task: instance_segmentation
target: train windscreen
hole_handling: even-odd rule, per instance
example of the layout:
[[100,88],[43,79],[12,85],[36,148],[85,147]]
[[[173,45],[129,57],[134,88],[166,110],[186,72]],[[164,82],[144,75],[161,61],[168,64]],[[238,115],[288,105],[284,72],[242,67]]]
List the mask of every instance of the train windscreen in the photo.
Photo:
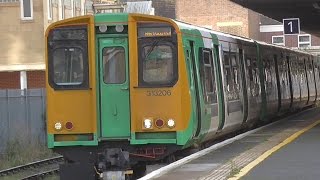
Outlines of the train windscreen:
[[49,81],[50,86],[55,89],[81,89],[88,88],[88,39],[87,26],[68,26],[56,28],[50,31],[48,38],[48,42],[47,46],[48,50],[48,59]]
[[139,86],[156,87],[169,87],[173,86],[176,82],[178,77],[177,64],[177,36],[174,28],[168,24],[139,23],[138,27],[139,67]]

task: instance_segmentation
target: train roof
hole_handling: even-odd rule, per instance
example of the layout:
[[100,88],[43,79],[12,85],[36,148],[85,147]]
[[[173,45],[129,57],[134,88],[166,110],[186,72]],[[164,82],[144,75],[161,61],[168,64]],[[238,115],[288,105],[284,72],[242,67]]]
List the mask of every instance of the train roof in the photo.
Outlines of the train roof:
[[309,55],[313,55],[307,52],[295,49],[293,49],[289,47],[272,44],[267,43],[262,41],[256,40],[249,38],[239,36],[221,32],[217,31],[207,28],[194,25],[177,20],[172,20],[182,29],[196,29],[200,31],[211,33],[217,35],[220,40],[219,36],[236,39],[237,40],[239,40],[251,43],[255,43],[266,46],[272,47],[295,52],[304,54]]
[[255,40],[258,44],[271,47],[277,48],[285,50],[293,51],[299,53],[305,54],[308,55],[313,55],[309,53],[301,50],[295,49],[293,49],[289,47],[283,46],[272,44],[267,43],[262,41]]
[[243,37],[235,35],[225,33],[217,31],[207,28],[194,25],[177,20],[172,20],[180,27],[178,28],[185,29],[196,29],[200,31],[207,32],[213,34],[222,36],[232,38],[239,40],[240,40],[253,43],[255,41],[252,39]]

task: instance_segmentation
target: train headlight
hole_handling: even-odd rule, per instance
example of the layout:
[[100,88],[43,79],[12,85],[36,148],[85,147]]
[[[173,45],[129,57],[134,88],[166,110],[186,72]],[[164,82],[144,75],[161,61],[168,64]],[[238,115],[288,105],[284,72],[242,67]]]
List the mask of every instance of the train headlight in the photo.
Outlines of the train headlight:
[[116,28],[116,32],[120,32],[118,33],[123,32],[124,28],[124,26],[122,25],[116,25],[115,30]]
[[62,128],[62,124],[59,122],[57,122],[57,124],[56,122],[54,126],[56,130],[61,130]]
[[174,119],[170,119],[167,121],[167,125],[170,129],[171,128],[175,127],[175,123]]
[[99,31],[104,33],[105,32],[106,32],[108,28],[107,25],[100,25],[99,27]]
[[147,118],[149,119],[144,119],[143,124],[144,128],[147,129],[151,129],[152,127],[152,123],[153,125],[152,120],[153,119],[151,119]]

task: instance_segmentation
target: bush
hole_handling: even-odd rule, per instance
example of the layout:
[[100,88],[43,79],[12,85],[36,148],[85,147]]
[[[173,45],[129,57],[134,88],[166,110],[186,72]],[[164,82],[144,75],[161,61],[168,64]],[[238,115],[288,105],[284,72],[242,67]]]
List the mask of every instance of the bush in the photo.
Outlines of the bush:
[[24,139],[30,139],[28,138],[24,138],[22,139],[16,138],[8,142],[6,148],[2,157],[0,157],[0,169],[5,169],[7,168],[25,164],[31,162],[39,160],[56,156],[51,150],[46,147],[46,145],[42,144],[37,141],[23,140]]

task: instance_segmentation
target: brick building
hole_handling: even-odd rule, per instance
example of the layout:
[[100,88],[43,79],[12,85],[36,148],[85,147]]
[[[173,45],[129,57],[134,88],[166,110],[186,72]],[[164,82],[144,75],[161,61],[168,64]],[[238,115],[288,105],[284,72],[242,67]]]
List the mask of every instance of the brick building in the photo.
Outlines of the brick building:
[[259,39],[259,21],[260,15],[252,11],[232,2],[228,0],[176,0],[176,19],[182,20],[182,21],[206,27],[212,29],[233,34],[246,37],[250,37],[254,39]]
[[83,14],[83,9],[84,0],[0,0],[0,81],[0,89],[14,89],[37,88],[44,88],[45,86],[44,41],[44,35],[46,27],[51,23],[55,21]]
[[[260,37],[259,29],[260,15],[255,12],[245,8],[228,0],[152,0],[152,5],[155,10],[155,15],[167,17],[180,20],[189,23],[194,24],[219,31],[225,32],[237,35],[246,37],[250,37],[254,39],[259,39]],[[142,0],[121,0],[121,2],[133,2],[140,1]]]
[[283,25],[282,23],[266,17],[262,16],[261,15],[260,35],[261,33],[260,40],[261,40],[266,42],[284,46],[295,48],[302,50],[304,50],[315,54],[320,55],[320,38],[304,32],[300,32],[300,34],[298,35],[284,35],[283,32]]

